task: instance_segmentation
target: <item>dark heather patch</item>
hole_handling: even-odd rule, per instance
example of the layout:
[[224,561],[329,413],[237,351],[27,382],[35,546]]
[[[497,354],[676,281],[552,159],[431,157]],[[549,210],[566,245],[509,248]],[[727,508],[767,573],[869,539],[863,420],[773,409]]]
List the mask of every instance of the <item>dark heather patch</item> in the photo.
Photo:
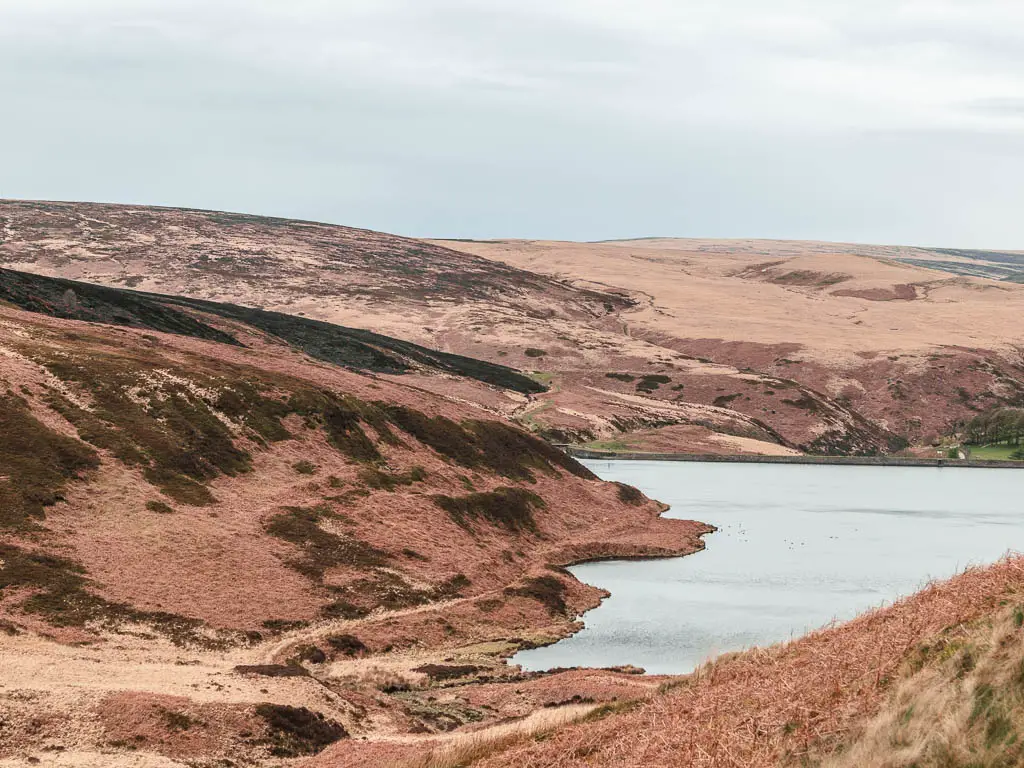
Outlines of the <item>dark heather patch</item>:
[[192,727],[206,725],[201,721],[192,717],[185,713],[173,710],[163,707],[157,707],[156,709],[164,724],[171,731],[176,732],[189,731]]
[[0,298],[22,309],[55,317],[147,329],[183,335],[235,345],[240,345],[232,336],[202,323],[186,312],[163,305],[142,293],[63,279],[0,269]]
[[349,620],[363,618],[370,613],[369,609],[357,605],[346,599],[337,599],[321,608],[319,612],[322,617],[332,619],[340,618]]
[[327,656],[322,649],[314,645],[312,646],[305,646],[299,649],[296,659],[300,662],[305,661],[315,664],[324,664],[327,660]]
[[441,455],[463,466],[476,467],[479,463],[479,454],[466,432],[459,424],[443,416],[431,417],[417,410],[402,406],[382,404],[389,419],[402,430]]
[[335,602],[322,609],[321,614],[325,616],[341,616],[347,618],[359,618],[366,615],[370,610],[364,606],[381,607],[391,611],[451,598],[458,595],[460,589],[468,583],[468,579],[461,575],[428,589],[423,589],[412,586],[399,574],[383,569],[369,570],[366,578],[354,580],[343,587],[332,586],[328,588],[336,598]]
[[819,413],[822,409],[820,404],[815,400],[806,394],[802,394],[800,398],[796,399],[782,399],[782,403],[813,413]]
[[347,367],[384,373],[403,374],[418,366],[456,374],[526,394],[545,391],[543,386],[514,369],[475,359],[430,349],[361,329],[353,329],[287,314],[204,300],[140,292],[8,270],[0,268],[0,299],[22,309],[55,317],[111,324],[158,331],[242,346],[233,336],[197,320],[192,314],[194,310],[245,324],[276,337],[317,359]]
[[62,493],[67,483],[80,477],[81,473],[99,467],[99,458],[96,452],[81,442],[55,432],[34,417],[23,398],[9,394],[0,398],[0,527],[27,530],[36,527],[35,521],[45,518],[44,509],[64,499]]
[[552,576],[541,576],[526,580],[522,587],[506,587],[503,593],[510,596],[520,596],[536,600],[545,605],[551,614],[567,614],[567,605],[565,601],[565,585],[558,579]]
[[[713,406],[725,408],[733,401],[741,397],[741,392],[729,395],[721,395],[713,399]],[[781,401],[788,404],[796,404],[794,401],[785,400]]]
[[383,458],[376,446],[361,427],[364,422],[374,428],[382,442],[393,444],[398,443],[383,414],[377,406],[365,403],[357,398],[320,391],[302,391],[293,394],[289,402],[290,411],[303,416],[308,427],[321,427],[326,431],[328,440],[333,447],[357,462],[377,462]]
[[616,482],[618,499],[622,502],[635,506],[642,505],[645,500],[644,494],[638,489],[633,486],[620,482]]
[[469,529],[472,521],[481,520],[491,524],[500,526],[512,532],[537,532],[537,526],[533,514],[533,509],[542,509],[545,505],[543,499],[534,493],[521,488],[503,487],[489,492],[476,493],[458,497],[436,495],[432,497],[433,501],[448,514],[461,527]]
[[262,626],[267,630],[274,633],[279,633],[304,628],[309,625],[309,622],[302,620],[268,619],[262,622]]
[[14,623],[6,620],[0,619],[0,633],[10,636],[16,636],[21,634],[21,629]]
[[[354,488],[344,492],[344,493],[325,496],[323,500],[332,502],[341,505],[349,505],[353,504],[360,499],[370,496],[370,491],[364,488]],[[340,520],[342,515],[338,515]]]
[[114,630],[124,623],[146,623],[178,644],[192,643],[212,647],[222,646],[225,641],[211,639],[202,634],[203,622],[174,614],[163,612],[139,611],[124,603],[111,602],[89,591],[91,583],[81,565],[70,560],[42,553],[32,552],[7,544],[0,544],[0,558],[5,564],[0,570],[0,595],[7,588],[32,590],[33,594],[21,603],[20,607],[24,612],[41,616],[53,626],[82,626],[93,621]]
[[216,409],[234,421],[241,422],[260,438],[257,442],[278,442],[290,439],[293,435],[281,424],[281,420],[292,412],[284,399],[267,394],[260,385],[259,380],[253,377],[244,379],[234,379],[229,386],[222,389],[213,404]]
[[433,591],[435,599],[448,599],[460,596],[463,590],[471,585],[471,580],[464,573],[459,573],[454,576],[447,579],[436,587]]
[[652,374],[643,376],[636,386],[637,391],[650,393],[660,388],[661,384],[666,384],[671,382],[670,377],[658,374]]
[[[82,439],[108,451],[125,464],[142,468],[146,479],[170,498],[185,504],[204,505],[215,502],[205,483],[221,475],[234,476],[251,470],[251,455],[236,446],[232,432],[217,416],[211,404],[183,384],[171,379],[152,386],[145,379],[145,373],[156,365],[153,361],[125,355],[96,353],[80,359],[53,357],[44,364],[58,379],[76,384],[88,392],[93,402],[92,411],[86,411],[60,395],[52,393],[47,402],[77,428]],[[214,386],[218,383],[182,373],[184,377],[197,379],[197,384]]]
[[[572,459],[546,443],[508,426],[489,422],[466,422],[464,426],[440,417],[432,418],[412,409],[365,402],[353,396],[305,387],[285,376],[260,376],[246,366],[228,366],[228,375],[217,376],[180,368],[144,350],[135,353],[99,352],[75,358],[46,352],[41,361],[53,375],[84,390],[92,400],[88,411],[54,390],[47,394],[47,403],[77,427],[81,439],[109,452],[124,464],[141,469],[147,481],[178,503],[201,506],[217,502],[206,484],[222,475],[232,476],[251,471],[252,456],[236,444],[236,430],[260,445],[291,438],[281,419],[293,414],[301,416],[308,428],[324,430],[330,445],[353,461],[373,466],[383,461],[380,445],[403,446],[394,426],[422,441],[450,460],[474,468],[489,468],[513,479],[533,479],[532,469],[550,472],[555,465],[584,477],[590,474]],[[393,475],[376,468],[363,479],[373,487],[391,488],[422,480],[426,473],[420,468]],[[152,371],[169,369],[173,375],[153,381]],[[239,427],[225,425],[225,417]]]
[[275,757],[297,757],[317,754],[331,744],[349,736],[346,729],[340,724],[304,707],[299,708],[283,705],[264,703],[256,706],[254,712],[266,722],[268,734],[263,743],[267,746],[271,755]]
[[[381,443],[399,444],[382,411],[354,397],[305,388],[299,381],[280,376],[258,377],[254,370],[241,366],[226,366],[229,375],[213,376],[198,371],[173,368],[160,358],[103,353],[77,359],[53,356],[43,362],[55,376],[84,388],[91,397],[93,409],[87,411],[56,392],[50,392],[47,403],[74,424],[83,440],[108,451],[128,466],[140,467],[148,481],[177,502],[202,506],[216,501],[206,484],[220,475],[237,475],[251,470],[251,455],[236,445],[234,432],[222,421],[224,416],[238,424],[245,435],[261,446],[293,437],[280,421],[293,413],[302,416],[308,428],[323,428],[332,446],[356,462],[376,462],[382,456],[361,425],[371,425]],[[176,377],[194,382],[194,388],[170,379],[153,384],[146,373],[170,367]]]
[[368,650],[364,643],[357,637],[351,634],[340,634],[327,637],[326,641],[332,650],[338,654],[346,656],[358,656],[367,652]]
[[578,477],[586,479],[596,479],[595,475],[566,453],[547,442],[511,425],[495,421],[470,420],[464,424],[473,437],[480,452],[482,465],[503,476],[515,480],[533,480],[531,469],[555,475],[553,468],[560,468]]
[[385,404],[381,406],[391,421],[403,431],[449,460],[469,469],[486,469],[513,480],[535,481],[534,470],[554,475],[556,467],[585,479],[596,479],[595,475],[564,452],[544,441],[510,425],[495,421],[469,420],[459,423],[442,416],[430,417],[411,408]]
[[481,667],[472,665],[452,665],[426,664],[412,670],[426,675],[433,680],[443,681],[461,678],[475,673],[481,670]]
[[309,676],[309,671],[298,665],[265,664],[263,665],[239,665],[234,667],[234,671],[240,674],[257,676],[274,677],[302,677]]
[[426,472],[420,467],[414,467],[406,473],[389,473],[374,467],[366,467],[359,472],[359,479],[365,487],[376,490],[394,491],[398,486],[409,486],[416,482],[422,482],[426,477]]
[[218,501],[209,489],[203,484],[184,475],[160,468],[146,468],[143,472],[143,477],[151,484],[172,500],[183,504],[200,507],[213,505]]
[[302,552],[302,557],[289,563],[294,568],[311,579],[321,581],[326,571],[333,567],[345,565],[368,569],[385,565],[390,560],[387,553],[357,539],[342,536],[325,530],[318,524],[323,520],[337,516],[329,505],[321,505],[317,507],[286,507],[267,522],[265,529],[268,533],[296,545]]

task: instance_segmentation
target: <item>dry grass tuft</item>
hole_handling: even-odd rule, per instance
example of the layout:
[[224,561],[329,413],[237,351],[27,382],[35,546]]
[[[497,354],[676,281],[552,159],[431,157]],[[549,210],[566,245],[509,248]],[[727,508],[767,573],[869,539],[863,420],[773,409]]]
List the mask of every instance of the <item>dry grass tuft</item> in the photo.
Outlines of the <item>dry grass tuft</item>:
[[812,763],[827,768],[894,768],[905,765],[920,768],[957,768],[964,765],[979,768],[1008,768],[1024,764],[1024,625],[1024,609],[1015,603],[1006,606],[992,619],[985,619],[954,628],[920,650],[908,663],[907,675],[878,713],[849,742],[838,745],[832,754]]
[[583,720],[596,709],[596,705],[582,704],[539,710],[522,719],[480,730],[458,734],[432,749],[423,756],[405,764],[399,768],[456,768],[469,765],[497,751],[522,741],[535,738],[564,725]]

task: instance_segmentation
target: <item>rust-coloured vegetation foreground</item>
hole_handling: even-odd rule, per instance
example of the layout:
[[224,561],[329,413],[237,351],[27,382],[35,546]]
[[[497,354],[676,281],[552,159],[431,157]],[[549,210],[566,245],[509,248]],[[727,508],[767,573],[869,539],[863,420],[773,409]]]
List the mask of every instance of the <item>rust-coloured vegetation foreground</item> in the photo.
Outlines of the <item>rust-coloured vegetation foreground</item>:
[[[1016,556],[986,568],[974,569],[948,581],[936,583],[890,607],[874,611],[838,627],[821,630],[785,645],[723,657],[635,710],[568,727],[540,742],[524,743],[474,764],[484,768],[567,768],[571,766],[618,766],[718,768],[816,764],[857,735],[867,719],[882,707],[900,679],[939,659],[961,652],[964,646],[953,643],[965,625],[997,615],[1003,606],[1018,610],[1024,588],[1024,558]],[[1017,644],[1002,662],[1009,669],[1020,669],[1024,659],[1019,621],[1011,637]],[[917,765],[1020,765],[1016,763],[921,762]],[[916,763],[908,759],[877,764],[909,766]],[[1021,697],[1015,700],[1020,715]]]

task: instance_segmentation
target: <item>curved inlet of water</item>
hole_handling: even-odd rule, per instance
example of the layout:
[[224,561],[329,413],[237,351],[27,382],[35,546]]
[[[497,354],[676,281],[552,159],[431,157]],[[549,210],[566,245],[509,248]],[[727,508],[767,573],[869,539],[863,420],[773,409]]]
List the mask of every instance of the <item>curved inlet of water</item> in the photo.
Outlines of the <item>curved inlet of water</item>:
[[991,563],[1009,551],[1024,549],[1024,517],[1019,510],[1024,474],[1010,469],[927,468],[616,461],[583,462],[603,479],[625,482],[672,506],[665,516],[703,521],[718,526],[719,531],[706,537],[707,550],[688,557],[645,561],[615,561],[586,564],[570,569],[579,580],[608,589],[613,595],[584,617],[586,627],[574,636],[547,647],[520,652],[511,660],[529,671],[574,666],[600,667],[633,664],[653,673],[687,673],[716,654],[783,641],[914,592],[931,579],[950,577],[969,565]]

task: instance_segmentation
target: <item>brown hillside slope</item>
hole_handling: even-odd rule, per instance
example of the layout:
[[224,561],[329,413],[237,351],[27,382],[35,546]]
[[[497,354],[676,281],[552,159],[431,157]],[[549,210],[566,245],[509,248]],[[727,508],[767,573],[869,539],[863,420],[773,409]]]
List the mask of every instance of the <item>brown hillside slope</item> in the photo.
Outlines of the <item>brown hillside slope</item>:
[[[433,394],[423,385],[459,379],[425,370],[390,376],[361,373],[319,361],[240,323],[202,316],[241,343],[229,344],[183,335],[48,317],[0,305],[0,758],[15,764],[166,766],[229,760],[248,765],[274,764],[364,737],[400,739],[508,716],[510,706],[543,706],[545,689],[519,696],[494,695],[494,703],[437,703],[434,691],[452,680],[488,676],[495,688],[526,683],[500,661],[518,648],[573,632],[577,613],[596,604],[601,593],[574,580],[559,565],[596,556],[684,553],[700,547],[705,525],[659,519],[660,506],[595,478],[561,452],[515,428],[491,410]],[[560,692],[600,701],[642,686],[569,675]]]
[[[422,241],[347,227],[292,220],[205,211],[82,203],[1,201],[0,214],[3,235],[0,260],[10,268],[152,292],[177,294],[313,316],[342,325],[359,325],[353,321],[377,314],[380,332],[409,328],[401,314],[390,316],[396,305],[426,320],[443,321],[446,314],[462,305],[482,305],[538,317],[555,314],[565,317],[604,315],[626,302],[614,295],[571,288],[545,277]],[[414,335],[391,333],[416,342],[432,339],[428,324]]]
[[[662,312],[646,289],[637,289],[628,270],[619,276],[594,269],[594,279],[608,278],[607,285],[572,285],[538,273],[558,267],[537,263],[529,271],[464,252],[470,249],[496,255],[480,244],[452,242],[449,247],[343,227],[232,214],[125,206],[7,201],[0,204],[0,266],[160,293],[231,302],[369,329],[443,350],[539,373],[551,385],[549,393],[506,405],[506,412],[528,427],[554,440],[615,440],[628,432],[643,446],[713,452],[791,452],[874,453],[899,447],[898,433],[920,438],[935,424],[905,431],[909,403],[899,403],[900,418],[870,419],[849,406],[854,394],[787,362],[795,344],[737,346],[730,357],[704,343],[688,347],[677,317],[666,326],[645,327],[637,321]],[[934,423],[967,409],[951,412],[944,384],[928,411]],[[983,371],[961,377],[967,392],[989,387],[993,375]],[[679,271],[660,275],[665,287],[692,277]],[[589,264],[578,263],[564,277],[592,276]],[[756,326],[756,312],[744,307],[735,316]],[[790,294],[782,292],[777,312],[786,317]],[[870,386],[871,397],[885,397],[886,386]],[[478,389],[462,393],[470,401],[488,394]],[[734,306],[716,296],[720,314]],[[885,360],[875,373],[888,376]]]
[[1021,627],[1024,562],[1018,557],[934,585],[894,605],[783,645],[721,657],[694,675],[667,686],[663,694],[637,706],[610,707],[591,716],[589,722],[564,727],[540,742],[524,741],[472,763],[477,768],[568,768],[572,766],[744,768],[805,765],[924,766],[1016,766],[1022,756],[1017,728],[1024,720],[1024,701],[1020,689],[1020,671],[1024,662],[1024,631]]
[[[450,242],[451,246],[504,263],[570,281],[582,287],[625,290],[640,301],[634,309],[604,321],[667,350],[796,382],[915,442],[928,442],[953,422],[994,406],[1024,401],[1024,286],[921,267],[926,263],[941,267],[953,259],[970,266],[968,258],[938,254],[928,249],[785,241],[653,239],[599,243],[577,243],[534,241]],[[659,368],[673,380],[652,396],[675,398],[674,385],[683,384],[682,398],[708,404],[715,397],[739,395],[727,407],[758,416],[782,433],[787,417],[764,396],[747,397],[749,390],[728,379],[717,387],[698,387],[687,378]],[[576,367],[560,348],[544,361],[552,369]]]

